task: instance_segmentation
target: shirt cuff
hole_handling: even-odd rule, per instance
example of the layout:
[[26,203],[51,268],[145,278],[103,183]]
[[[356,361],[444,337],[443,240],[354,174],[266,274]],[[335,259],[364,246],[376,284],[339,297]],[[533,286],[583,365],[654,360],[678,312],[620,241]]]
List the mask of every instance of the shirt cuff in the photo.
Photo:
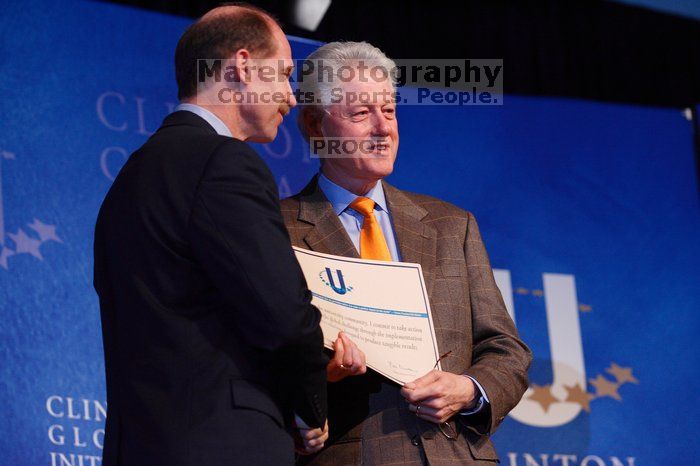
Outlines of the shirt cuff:
[[475,407],[470,409],[466,409],[459,412],[460,415],[472,415],[480,412],[489,401],[487,396],[483,388],[476,379],[467,375],[463,375],[474,382],[480,393],[477,403]]

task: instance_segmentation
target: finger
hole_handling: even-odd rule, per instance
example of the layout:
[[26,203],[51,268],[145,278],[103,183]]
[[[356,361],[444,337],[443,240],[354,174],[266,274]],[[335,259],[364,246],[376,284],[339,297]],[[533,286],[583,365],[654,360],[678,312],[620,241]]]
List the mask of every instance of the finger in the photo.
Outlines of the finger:
[[321,445],[327,440],[328,436],[327,434],[322,434],[320,436],[304,440],[305,445],[310,447],[314,447],[320,445]]
[[365,366],[364,358],[364,354],[356,344],[351,341],[349,342],[345,342],[346,353],[349,346],[352,357],[352,362],[350,368],[353,375],[364,374],[367,370]]
[[302,438],[305,442],[322,436],[323,432],[318,428],[315,429],[306,430],[302,430],[301,429],[300,434]]
[[323,428],[318,427],[314,428],[299,429],[299,435],[304,439],[310,439],[316,437],[320,437],[329,432],[328,424],[327,420]]
[[311,439],[307,440],[304,441],[306,447],[309,448],[322,447],[329,436],[327,431],[326,431],[319,436]]
[[323,448],[323,444],[319,445],[312,446],[310,445],[304,444],[304,450],[305,454],[311,454],[315,453],[319,451]]
[[366,373],[367,370],[366,365],[366,358],[364,353],[358,346],[354,345],[353,350],[353,368],[352,366],[353,375],[360,375]]
[[358,375],[366,373],[366,358],[364,352],[343,332],[342,337],[346,355],[343,364],[351,371],[352,375]]
[[351,343],[352,347],[351,346],[352,362],[351,369],[355,372],[361,367],[362,363],[361,359],[360,354],[361,353],[358,347],[353,343]]
[[423,387],[418,388],[414,390],[411,394],[414,399],[409,401],[415,402],[419,402],[423,403],[429,399],[438,398],[444,397],[444,387],[440,384],[436,382],[430,385]]
[[367,367],[365,362],[363,358],[361,358],[359,363],[357,363],[356,368],[354,372],[354,375],[361,375],[366,373],[367,371]]
[[339,337],[336,340],[334,344],[335,353],[333,359],[335,363],[339,366],[343,364],[343,360],[345,351],[344,343],[339,333]]
[[409,404],[409,411],[413,412],[418,417],[429,422],[435,423],[439,423],[440,418],[438,414],[438,410],[432,409],[434,408],[427,407],[422,404],[418,405],[414,404]]
[[435,415],[437,411],[436,409],[426,406],[421,403],[420,405],[415,405],[413,404],[409,405],[409,410],[414,413],[420,416],[426,416],[430,417]]
[[344,354],[342,364],[348,368],[352,368],[354,361],[354,349],[357,346],[343,334],[341,338],[344,349]]
[[404,385],[404,388],[411,390],[427,385],[432,383],[438,379],[440,375],[440,371],[432,370],[423,376],[415,380]]
[[447,404],[447,400],[443,397],[429,397],[424,399],[420,401],[421,406],[438,410],[444,408]]
[[360,347],[355,347],[354,358],[354,366],[355,368],[354,373],[357,375],[366,373],[366,361],[364,353],[358,348]]
[[347,335],[347,333],[341,331],[340,333],[339,331],[339,338],[342,338],[343,342],[346,346],[351,346],[355,344],[353,340]]
[[414,404],[421,403],[427,399],[441,396],[443,387],[439,382],[435,382],[426,386],[421,386],[412,390],[406,389],[402,389],[401,393],[407,401]]

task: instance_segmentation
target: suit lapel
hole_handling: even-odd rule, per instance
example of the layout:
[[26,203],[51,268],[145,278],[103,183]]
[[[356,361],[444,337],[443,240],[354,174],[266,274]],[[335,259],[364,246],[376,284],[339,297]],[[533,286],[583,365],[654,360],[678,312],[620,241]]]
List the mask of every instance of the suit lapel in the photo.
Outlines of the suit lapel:
[[348,257],[359,258],[358,252],[326,197],[318,186],[316,176],[303,191],[300,200],[298,220],[314,226],[304,237],[304,241],[309,249],[318,252]]
[[391,217],[402,261],[421,264],[428,294],[431,296],[435,268],[437,241],[437,231],[430,224],[422,222],[428,213],[425,209],[415,203],[402,192],[387,183],[383,182],[384,191]]
[[[431,293],[435,269],[437,242],[437,231],[429,224],[421,221],[427,216],[428,212],[408,198],[404,193],[383,181],[384,190],[399,250],[403,261],[421,264],[429,297]],[[318,184],[316,176],[303,191],[300,197],[298,220],[313,226],[304,238],[305,246],[314,251],[348,257],[359,258],[357,250]]]

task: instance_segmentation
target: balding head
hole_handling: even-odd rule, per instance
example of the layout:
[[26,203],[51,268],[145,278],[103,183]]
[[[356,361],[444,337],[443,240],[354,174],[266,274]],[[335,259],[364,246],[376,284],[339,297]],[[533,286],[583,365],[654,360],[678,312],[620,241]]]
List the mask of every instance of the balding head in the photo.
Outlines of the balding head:
[[234,17],[239,14],[247,12],[256,14],[276,25],[277,25],[276,21],[265,11],[257,7],[243,3],[228,3],[212,9],[202,16],[198,21],[199,22],[223,17],[227,16]]
[[245,49],[255,58],[265,58],[270,57],[277,52],[279,39],[284,35],[278,23],[264,10],[245,4],[232,4],[214,8],[187,29],[178,42],[175,57],[175,68],[178,87],[178,99],[183,100],[194,96],[197,90],[197,59],[226,59],[235,54],[238,50]]

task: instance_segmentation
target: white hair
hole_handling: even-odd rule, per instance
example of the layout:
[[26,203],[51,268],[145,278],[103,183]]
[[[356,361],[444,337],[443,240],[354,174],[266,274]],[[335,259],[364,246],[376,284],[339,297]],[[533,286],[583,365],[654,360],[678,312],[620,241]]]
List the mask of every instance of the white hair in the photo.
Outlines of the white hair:
[[[389,80],[394,91],[396,87],[396,64],[379,49],[367,42],[338,41],[325,44],[310,54],[307,58],[313,67],[311,72],[303,75],[299,85],[302,92],[300,101],[301,109],[298,120],[298,125],[303,136],[308,140],[308,133],[305,127],[304,115],[310,112],[318,114],[323,108],[331,103],[333,89],[338,88],[340,80],[335,79],[339,71],[344,68],[357,70],[361,66],[381,70],[384,74],[383,78]],[[329,79],[327,72],[330,68],[333,79]],[[373,76],[370,72],[366,70],[366,76]]]

